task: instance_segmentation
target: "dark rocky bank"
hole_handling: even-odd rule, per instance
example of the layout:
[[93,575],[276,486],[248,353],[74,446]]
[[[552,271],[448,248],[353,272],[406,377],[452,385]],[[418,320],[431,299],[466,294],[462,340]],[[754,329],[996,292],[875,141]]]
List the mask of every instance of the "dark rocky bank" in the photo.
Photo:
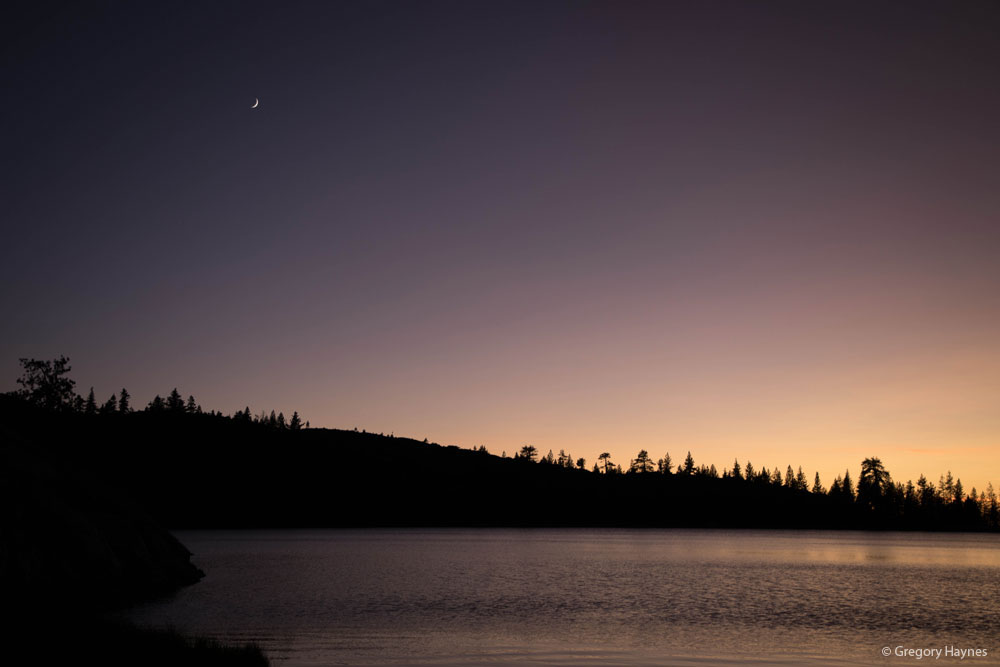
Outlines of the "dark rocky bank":
[[0,443],[0,581],[4,582],[6,601],[18,606],[105,609],[168,593],[182,586],[197,582],[204,574],[191,563],[191,554],[179,541],[126,498],[65,465],[34,452],[31,443],[13,441],[17,437],[5,432]]

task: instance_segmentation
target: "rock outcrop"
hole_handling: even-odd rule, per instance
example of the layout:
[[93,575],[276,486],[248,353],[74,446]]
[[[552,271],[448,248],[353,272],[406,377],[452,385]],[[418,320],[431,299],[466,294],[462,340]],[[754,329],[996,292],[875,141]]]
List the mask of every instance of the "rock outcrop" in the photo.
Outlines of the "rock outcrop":
[[180,542],[127,499],[59,461],[46,456],[8,431],[0,434],[0,578],[6,602],[19,608],[38,607],[67,610],[74,608],[109,608],[165,593],[199,580],[204,574],[190,562],[191,554]]

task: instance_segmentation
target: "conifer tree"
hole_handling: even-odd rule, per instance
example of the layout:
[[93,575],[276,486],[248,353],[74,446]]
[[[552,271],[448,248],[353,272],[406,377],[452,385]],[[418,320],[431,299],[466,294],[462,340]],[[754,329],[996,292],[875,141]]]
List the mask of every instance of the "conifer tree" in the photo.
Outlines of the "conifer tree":
[[172,412],[184,412],[184,402],[181,395],[175,387],[169,395],[166,402],[167,409]]
[[655,467],[646,450],[640,450],[637,455],[636,459],[632,460],[630,466],[630,473],[641,473],[652,472]]
[[686,457],[684,462],[683,473],[687,475],[692,475],[695,470],[695,463],[690,451],[689,450]]
[[846,470],[841,483],[841,490],[843,494],[848,500],[853,501],[855,500],[855,495],[853,483],[848,470]]
[[815,474],[814,483],[811,492],[817,494],[824,494],[825,490],[821,483],[820,478],[818,471]]
[[859,503],[870,510],[881,509],[885,506],[885,500],[893,493],[893,486],[890,475],[885,469],[881,461],[876,457],[870,457],[863,460],[859,480],[857,486],[857,499]]
[[950,470],[947,473],[947,477],[941,476],[939,480],[938,490],[943,502],[950,502],[954,494],[954,479]]

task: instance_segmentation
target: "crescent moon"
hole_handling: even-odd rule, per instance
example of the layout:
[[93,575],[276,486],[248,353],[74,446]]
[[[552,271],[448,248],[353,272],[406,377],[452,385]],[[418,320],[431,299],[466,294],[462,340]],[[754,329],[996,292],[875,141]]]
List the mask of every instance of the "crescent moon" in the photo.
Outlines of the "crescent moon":
[[251,106],[251,109],[257,108],[259,104],[259,99],[255,97],[255,101],[254,105]]

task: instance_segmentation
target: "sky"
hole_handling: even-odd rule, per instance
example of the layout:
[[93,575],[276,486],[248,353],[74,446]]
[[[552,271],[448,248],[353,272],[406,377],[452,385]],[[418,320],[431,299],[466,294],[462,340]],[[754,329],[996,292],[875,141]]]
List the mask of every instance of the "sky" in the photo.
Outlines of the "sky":
[[185,2],[26,4],[0,21],[0,166],[4,183],[0,265],[0,388],[13,390],[20,357],[70,356],[79,391],[94,387],[99,401],[125,386],[139,405],[176,387],[209,409],[298,412],[314,426],[364,429],[511,454],[525,444],[594,461],[602,451],[626,467],[638,450],[728,468],[733,462],[819,472],[823,483],[877,455],[897,481],[952,471],[968,489],[1000,483],[1000,90],[1000,6],[991,2],[708,2]]

